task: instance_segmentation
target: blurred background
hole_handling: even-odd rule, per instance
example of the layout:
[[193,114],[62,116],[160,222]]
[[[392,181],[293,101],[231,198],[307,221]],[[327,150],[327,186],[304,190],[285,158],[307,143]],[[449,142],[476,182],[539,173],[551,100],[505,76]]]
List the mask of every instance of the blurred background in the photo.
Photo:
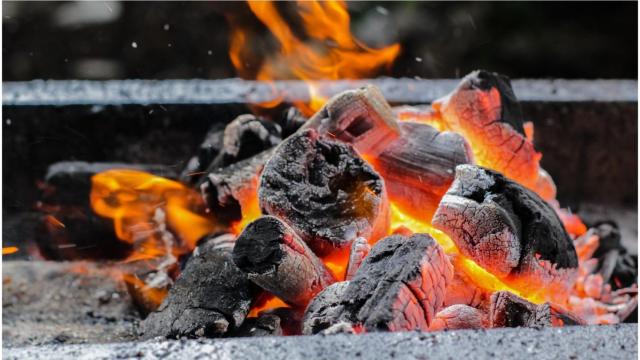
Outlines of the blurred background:
[[[381,75],[400,77],[445,78],[459,77],[476,68],[484,68],[503,73],[515,78],[637,78],[637,2],[570,2],[564,3],[536,2],[348,2],[352,33],[369,47],[381,47],[398,41],[403,49],[391,69]],[[19,2],[3,1],[3,80],[8,81],[37,79],[210,78],[225,78],[238,76],[229,58],[229,18],[238,19],[260,33],[265,52],[274,46],[272,37],[243,2]],[[295,3],[280,3],[282,11],[295,7]]]

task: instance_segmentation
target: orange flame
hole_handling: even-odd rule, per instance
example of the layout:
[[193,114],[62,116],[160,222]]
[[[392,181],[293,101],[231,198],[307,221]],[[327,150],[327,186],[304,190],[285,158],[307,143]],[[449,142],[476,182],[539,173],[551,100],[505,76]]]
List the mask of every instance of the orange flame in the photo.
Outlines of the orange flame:
[[[167,179],[140,171],[123,169],[106,171],[95,175],[92,179],[92,188],[90,199],[93,210],[99,215],[113,219],[117,237],[140,248],[141,252],[151,257],[162,256],[163,250],[155,247],[149,241],[162,225],[161,221],[166,219],[166,226],[179,237],[179,243],[174,250],[178,251],[176,255],[192,250],[195,246],[196,242],[204,236],[217,230],[216,223],[212,217],[205,214],[204,205],[198,193],[178,182]],[[165,215],[163,220],[157,219],[159,210]]]
[[[299,79],[307,81],[309,86],[310,100],[308,104],[297,104],[306,115],[313,114],[328,100],[320,95],[313,81],[318,80],[356,79],[375,76],[383,68],[389,68],[400,51],[400,44],[395,44],[379,49],[372,49],[353,37],[350,30],[350,18],[345,3],[341,1],[297,1],[296,5],[301,21],[305,37],[299,36],[281,14],[274,3],[270,1],[255,1],[251,0],[247,2],[252,12],[271,32],[280,46],[279,52],[267,55],[263,60],[257,72],[251,67],[251,50],[248,45],[252,40],[252,34],[248,29],[232,20],[232,29],[229,54],[235,68],[243,78],[254,78],[261,81]],[[282,101],[278,98],[261,106],[274,107]]]
[[8,247],[3,247],[2,250],[2,255],[9,255],[15,253],[19,251],[19,248],[14,246],[10,246]]

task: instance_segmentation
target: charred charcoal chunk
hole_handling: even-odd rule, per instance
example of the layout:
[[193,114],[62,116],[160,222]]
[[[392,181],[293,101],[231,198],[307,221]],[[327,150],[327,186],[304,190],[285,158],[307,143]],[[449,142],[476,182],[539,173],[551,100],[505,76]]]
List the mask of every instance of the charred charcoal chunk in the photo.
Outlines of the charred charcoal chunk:
[[456,166],[462,164],[468,164],[473,162],[473,156],[465,139],[459,134],[447,131],[441,132],[426,124],[403,122],[399,124],[401,132],[400,137],[386,147],[377,158],[368,159],[378,173],[384,178],[389,196],[400,209],[415,218],[426,221],[430,221],[442,197],[446,192],[454,179],[454,171]]
[[390,106],[378,88],[371,85],[359,89],[346,91],[336,95],[327,102],[321,110],[312,117],[303,129],[313,128],[323,135],[328,135],[344,142],[351,144],[360,154],[374,156],[380,153],[384,148],[398,137],[400,132],[392,110]]
[[508,291],[498,291],[493,294],[491,298],[491,304],[489,313],[491,327],[532,327],[537,328],[542,327],[551,326],[551,309],[549,304],[536,305]]
[[[303,325],[306,332],[319,332],[341,323],[350,324],[353,330],[374,331],[390,331],[427,330],[443,304],[445,288],[453,275],[452,266],[441,247],[427,234],[416,234],[407,238],[400,235],[392,235],[376,243],[356,274],[344,289],[337,288],[323,297],[319,303],[310,305],[305,316],[306,321],[312,321]],[[340,301],[335,301],[334,297],[339,297]]]
[[278,144],[281,140],[281,129],[279,125],[270,121],[258,118],[250,114],[246,114],[239,116],[227,125],[224,132],[223,147],[215,163],[211,167],[224,167],[234,163],[248,158],[258,154]]
[[355,274],[370,251],[371,247],[365,238],[360,237],[353,242],[351,246],[350,252],[345,279],[350,280]]
[[219,126],[216,126],[209,131],[198,149],[197,155],[193,157],[188,161],[186,166],[180,176],[180,181],[191,185],[195,185],[199,183],[206,171],[209,165],[217,158],[221,151],[223,146],[224,130],[219,128]]
[[302,112],[295,107],[292,106],[285,110],[282,116],[278,120],[279,125],[282,129],[282,138],[284,139],[288,137],[294,133],[307,122],[308,119],[302,114]]
[[277,296],[289,304],[297,306],[306,306],[311,299],[324,288],[336,281],[321,261],[294,232],[291,228],[273,216],[263,216],[248,225],[238,237],[233,253],[233,260],[237,267],[247,274],[248,278],[259,286]]
[[487,270],[517,288],[532,291],[547,290],[548,295],[560,299],[565,298],[577,274],[578,259],[573,242],[565,230],[555,211],[535,193],[494,171],[471,165],[461,165],[456,168],[456,177],[451,187],[442,200],[432,220],[434,226],[448,234],[460,250],[462,254],[470,258]]
[[250,337],[273,336],[279,336],[283,335],[281,324],[281,318],[275,314],[265,313],[255,318],[247,318],[240,328],[232,334],[236,337]]
[[239,116],[228,124],[223,131],[210,132],[206,137],[200,148],[198,155],[190,160],[180,179],[192,185],[200,185],[206,178],[206,174],[214,172],[246,159],[253,157],[278,144],[281,140],[281,129],[278,124],[264,119],[258,118],[251,114],[245,114]]
[[541,155],[535,151],[531,136],[527,136],[520,106],[507,77],[499,74],[480,70],[467,75],[452,93],[434,102],[433,106],[448,129],[461,133],[472,146],[477,163],[500,172],[537,193],[546,200],[555,199],[556,191],[555,185],[546,172],[539,167]]
[[273,155],[265,166],[260,179],[259,192],[260,206],[264,212],[278,217],[291,226],[310,247],[319,255],[324,255],[335,249],[347,248],[358,237],[364,237],[373,242],[386,234],[389,224],[388,201],[384,182],[378,174],[347,145],[320,137],[317,131],[310,128],[294,135],[277,147]]
[[429,331],[464,329],[477,329],[487,327],[488,320],[486,314],[482,311],[476,308],[467,305],[459,304],[455,304],[447,307],[441,310],[436,314],[435,319],[430,326]]
[[150,314],[141,324],[141,337],[146,338],[161,336],[169,338],[186,337],[217,337],[222,336],[238,328],[243,322],[249,311],[257,289],[244,273],[235,266],[231,257],[231,247],[227,236],[219,236],[205,241],[195,249],[193,255],[158,309]]
[[327,287],[314,297],[307,307],[304,314],[302,333],[306,335],[316,334],[332,326],[337,318],[339,318],[343,307],[342,303],[344,299],[344,294],[349,284],[348,280],[335,283]]
[[272,150],[267,150],[255,156],[224,168],[211,172],[205,176],[204,180],[200,186],[201,193],[209,210],[213,213],[215,217],[223,222],[230,223],[241,220],[243,212],[246,213],[254,204],[258,186],[259,177],[265,164],[272,155]]

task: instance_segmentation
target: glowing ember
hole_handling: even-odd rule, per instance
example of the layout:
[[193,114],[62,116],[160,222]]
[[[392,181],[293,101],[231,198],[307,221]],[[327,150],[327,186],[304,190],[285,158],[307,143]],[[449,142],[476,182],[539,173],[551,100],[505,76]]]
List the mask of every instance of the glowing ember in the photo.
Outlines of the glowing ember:
[[[280,47],[279,52],[267,55],[263,60],[257,71],[251,66],[254,56],[251,52],[254,48],[251,44],[257,41],[251,31],[231,18],[232,30],[229,53],[231,60],[239,75],[246,79],[255,79],[263,81],[293,79],[308,80],[310,100],[307,104],[296,104],[305,114],[310,115],[319,109],[327,99],[320,95],[313,80],[357,79],[375,76],[383,68],[389,68],[400,51],[400,45],[396,44],[380,49],[371,49],[353,37],[350,30],[350,17],[343,1],[303,1],[299,0],[296,4],[306,38],[301,38],[278,10],[276,3],[269,1],[248,1],[249,8],[270,31],[276,39]],[[281,100],[277,99],[261,106],[273,107],[279,104]]]
[[10,246],[8,247],[3,247],[2,250],[2,255],[8,255],[13,254],[19,251],[19,248],[14,246]]

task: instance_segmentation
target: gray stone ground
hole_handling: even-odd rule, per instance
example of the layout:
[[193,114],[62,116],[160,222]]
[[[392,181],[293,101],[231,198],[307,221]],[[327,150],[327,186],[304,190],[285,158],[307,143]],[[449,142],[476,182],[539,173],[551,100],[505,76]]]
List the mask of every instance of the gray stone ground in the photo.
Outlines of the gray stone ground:
[[133,358],[156,359],[316,359],[320,360],[353,359],[527,359],[546,360],[569,359],[637,359],[637,324],[624,325],[529,329],[522,328],[512,329],[473,330],[430,333],[409,332],[405,333],[376,333],[360,335],[346,335],[248,338],[236,339],[173,341],[156,341],[125,343],[81,345],[51,345],[20,348],[3,348],[3,359],[105,359],[122,359]]

